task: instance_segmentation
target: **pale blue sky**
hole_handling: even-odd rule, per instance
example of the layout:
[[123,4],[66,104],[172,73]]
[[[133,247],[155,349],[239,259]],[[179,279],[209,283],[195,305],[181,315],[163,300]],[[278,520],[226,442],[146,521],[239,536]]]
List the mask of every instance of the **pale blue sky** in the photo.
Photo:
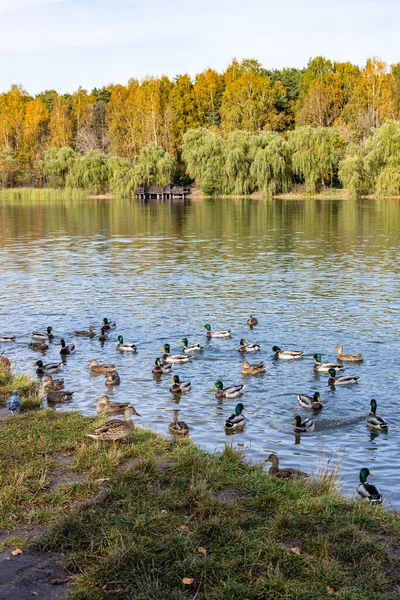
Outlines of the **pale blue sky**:
[[196,2],[183,0],[0,0],[0,91],[6,90],[13,83],[21,84],[32,94],[52,87],[62,93],[74,91],[80,86],[89,89],[111,83],[126,83],[129,78],[166,74],[172,77],[188,72],[192,75],[208,67],[224,70],[232,58],[258,58],[265,68],[304,67],[309,58],[321,54],[334,60],[349,60],[362,66],[369,56],[378,56],[390,63],[400,62],[400,0],[200,0]]

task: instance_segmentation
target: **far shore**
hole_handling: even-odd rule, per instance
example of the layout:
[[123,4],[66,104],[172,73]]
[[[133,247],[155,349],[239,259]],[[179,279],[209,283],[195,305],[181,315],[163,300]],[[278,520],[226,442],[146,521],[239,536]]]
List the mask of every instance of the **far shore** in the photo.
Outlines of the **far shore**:
[[[193,201],[213,198],[218,199],[226,198],[237,199],[247,198],[254,200],[274,199],[287,200],[333,200],[350,200],[355,197],[354,193],[347,189],[333,188],[326,188],[322,191],[317,193],[309,193],[302,190],[295,190],[291,192],[270,195],[259,192],[255,192],[251,194],[218,194],[212,195],[203,193],[198,187],[194,186],[187,198]],[[16,196],[35,199],[51,199],[50,196],[54,194],[58,197],[80,199],[85,198],[91,200],[105,200],[109,201],[113,200],[117,197],[113,193],[95,194],[88,194],[83,190],[74,189],[38,188],[26,188],[6,188],[0,189],[0,199],[13,198]],[[357,196],[372,199],[399,199],[400,195],[381,195],[367,194]]]

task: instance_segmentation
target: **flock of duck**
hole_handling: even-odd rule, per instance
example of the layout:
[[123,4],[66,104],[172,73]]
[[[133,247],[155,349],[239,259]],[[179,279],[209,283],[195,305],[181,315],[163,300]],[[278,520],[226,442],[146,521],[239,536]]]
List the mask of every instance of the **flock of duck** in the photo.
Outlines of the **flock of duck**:
[[[116,440],[125,440],[135,428],[131,416],[141,416],[130,403],[112,402],[107,395],[102,395],[97,402],[96,411],[100,416],[113,417],[123,414],[123,420],[112,418],[87,435],[95,440],[107,440],[115,444]],[[364,357],[360,354],[344,354],[342,345],[335,347],[338,361],[324,364],[319,353],[313,355],[315,362],[313,368],[315,372],[329,375],[328,386],[344,386],[358,383],[360,376],[337,375],[343,370],[343,362],[360,363]],[[52,375],[59,372],[62,363],[57,362],[44,364],[41,359],[35,362],[37,376],[43,377],[41,394],[50,403],[64,402],[71,399],[74,392],[64,390],[64,379],[53,379]],[[171,374],[174,364],[184,364],[190,362],[195,355],[202,352],[203,348],[199,343],[189,344],[187,337],[179,340],[183,345],[181,354],[171,354],[170,345],[166,342],[161,349],[163,353],[161,357],[156,358],[152,373],[158,376]],[[360,470],[360,482],[356,492],[358,496],[372,503],[382,503],[382,496],[378,488],[367,481],[368,477],[373,474],[366,468]],[[114,364],[100,364],[95,360],[91,360],[87,366],[92,374],[105,376],[105,386],[117,386],[122,382]],[[308,477],[307,473],[291,468],[280,468],[277,454],[270,454],[265,462],[271,462],[269,473],[284,479]],[[96,328],[92,326],[87,330],[74,331],[74,336],[90,338],[98,337],[102,345],[108,338],[111,331],[116,328],[116,323],[104,318],[98,335]],[[235,408],[235,412],[228,417],[225,422],[226,433],[246,428],[247,420],[243,413],[245,407],[240,401]],[[53,328],[49,326],[45,332],[32,332],[33,341],[27,345],[33,350],[46,351],[55,337]],[[242,395],[246,384],[232,385],[226,388],[221,380],[217,380],[212,387],[216,392],[216,399],[236,398]],[[366,419],[366,425],[373,430],[388,431],[388,425],[384,419],[376,415],[377,403],[373,398],[370,403],[371,410]],[[315,392],[313,396],[298,394],[298,401],[300,406],[318,413],[323,407],[319,393]],[[293,421],[295,435],[313,433],[315,426],[314,418],[310,417],[303,419],[297,414]],[[179,410],[175,409],[168,430],[175,435],[188,435],[190,426],[178,419]],[[304,352],[297,350],[282,350],[277,346],[272,346],[272,351],[276,360],[296,360],[303,357]],[[191,381],[181,381],[178,375],[172,375],[170,392],[175,395],[185,394],[191,390]],[[241,368],[243,375],[250,376],[264,373],[267,367],[261,362],[252,364],[245,360]],[[207,338],[230,338],[232,330],[213,331],[208,323],[204,327]],[[21,401],[18,393],[15,389],[7,402],[7,407],[13,414],[20,409]],[[261,347],[257,344],[250,344],[241,338],[238,352],[245,354],[257,353]],[[124,342],[123,336],[119,335],[116,349],[121,352],[137,352],[136,344]],[[76,347],[75,343],[66,344],[65,339],[60,339],[60,356],[65,357],[75,353]],[[14,342],[17,337],[10,335],[0,335],[0,343]],[[251,329],[259,323],[252,314],[247,321]],[[8,358],[1,356],[4,365]]]

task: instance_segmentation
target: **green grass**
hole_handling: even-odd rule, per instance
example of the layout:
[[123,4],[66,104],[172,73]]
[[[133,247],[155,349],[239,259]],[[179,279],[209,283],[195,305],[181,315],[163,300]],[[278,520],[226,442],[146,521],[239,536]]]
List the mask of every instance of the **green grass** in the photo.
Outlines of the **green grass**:
[[[3,461],[0,476],[0,529],[14,529],[29,523],[48,524],[47,533],[33,544],[36,549],[61,553],[74,581],[70,596],[74,600],[127,599],[144,600],[181,600],[191,598],[198,600],[252,600],[301,599],[379,600],[398,597],[400,521],[397,516],[382,508],[348,501],[338,494],[335,473],[326,473],[312,481],[286,482],[267,475],[262,465],[248,465],[242,455],[228,446],[222,455],[207,455],[188,440],[165,439],[147,430],[136,429],[129,441],[113,447],[108,443],[99,443],[85,436],[101,420],[72,412],[43,410],[20,415],[0,423],[0,455]],[[186,576],[192,583],[182,583]]]
[[59,199],[64,200],[86,198],[87,194],[84,190],[79,189],[57,188],[32,188],[27,187],[23,188],[6,188],[0,189],[0,200],[13,201],[21,202],[22,201],[43,201]]
[[40,407],[42,401],[38,396],[40,386],[40,382],[32,379],[26,375],[20,374],[15,376],[9,371],[5,370],[0,367],[0,407],[6,406],[6,401],[15,389],[17,390],[22,400],[21,407],[21,411],[27,410]]

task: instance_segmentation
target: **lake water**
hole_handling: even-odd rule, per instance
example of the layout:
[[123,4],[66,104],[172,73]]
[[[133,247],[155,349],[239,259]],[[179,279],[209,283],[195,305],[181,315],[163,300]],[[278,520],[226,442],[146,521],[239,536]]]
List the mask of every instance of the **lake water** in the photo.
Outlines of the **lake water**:
[[[344,494],[354,495],[360,467],[369,466],[388,506],[400,508],[399,443],[399,340],[400,328],[399,275],[400,209],[398,200],[291,200],[211,199],[181,202],[143,204],[129,201],[61,200],[45,201],[0,201],[0,295],[1,333],[15,333],[17,343],[0,345],[20,371],[35,375],[34,361],[41,357],[27,347],[31,332],[53,326],[57,337],[77,344],[77,353],[67,358],[63,373],[67,389],[77,390],[72,403],[59,409],[73,408],[95,415],[95,399],[107,391],[103,377],[91,377],[85,365],[92,359],[116,364],[123,383],[110,394],[115,400],[132,402],[142,417],[135,422],[165,434],[176,401],[169,391],[170,376],[156,380],[150,371],[164,341],[170,343],[172,352],[181,351],[180,337],[205,344],[204,352],[187,365],[174,365],[174,373],[192,381],[192,390],[179,402],[180,418],[189,423],[191,439],[210,451],[221,450],[226,443],[246,449],[250,460],[264,460],[270,452],[278,452],[282,466],[294,466],[312,473],[328,460],[340,460]],[[334,347],[341,342],[345,352],[361,352],[366,359],[360,364],[347,363],[344,374],[360,374],[360,384],[331,390],[324,375],[314,375],[312,353],[322,352],[324,362],[335,358]],[[218,402],[210,386],[219,378],[225,384],[247,383],[242,399],[249,422],[244,433],[227,437],[224,431],[224,419],[233,412],[237,399]],[[295,439],[292,423],[294,415],[311,416],[309,411],[298,407],[296,394],[320,391],[324,408],[315,418],[315,433]],[[243,378],[240,367],[244,357],[237,352],[241,338],[261,344],[261,351],[250,357],[250,362],[264,360],[269,367],[263,376]],[[103,348],[97,340],[73,338],[72,331],[99,324],[104,316],[118,323]],[[372,434],[364,424],[371,398],[377,399],[379,413],[389,422],[389,433]],[[295,362],[273,361],[270,350],[275,344],[284,349],[304,349],[305,357]],[[232,338],[207,341],[201,328],[207,321],[216,329],[233,329]],[[138,345],[138,354],[120,354],[116,349],[118,333]],[[44,362],[58,361],[60,346],[53,343]],[[246,323],[249,313],[257,316],[260,324],[250,331]]]

